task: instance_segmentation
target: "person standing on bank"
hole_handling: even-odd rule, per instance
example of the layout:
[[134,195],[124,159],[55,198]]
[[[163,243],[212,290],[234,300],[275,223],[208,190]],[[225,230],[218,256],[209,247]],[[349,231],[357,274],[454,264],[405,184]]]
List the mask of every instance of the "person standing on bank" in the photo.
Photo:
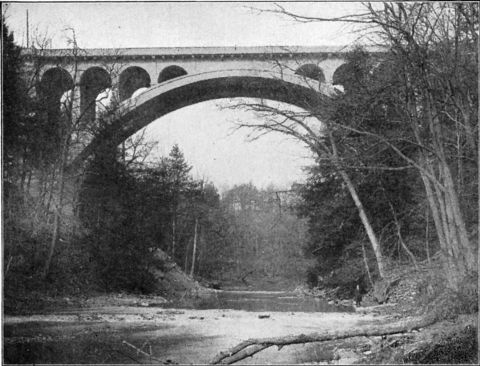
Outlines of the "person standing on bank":
[[357,284],[355,290],[355,300],[356,306],[360,306],[362,298],[360,290],[360,286],[361,285]]

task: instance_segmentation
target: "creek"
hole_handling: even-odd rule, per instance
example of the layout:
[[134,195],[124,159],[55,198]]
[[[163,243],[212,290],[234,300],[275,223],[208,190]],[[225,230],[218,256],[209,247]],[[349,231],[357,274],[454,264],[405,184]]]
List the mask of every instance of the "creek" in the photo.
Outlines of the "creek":
[[[53,313],[23,316],[4,316],[4,362],[9,363],[181,363],[208,363],[218,352],[223,351],[249,338],[279,336],[327,330],[337,330],[373,320],[370,315],[355,313],[353,308],[335,306],[323,300],[307,297],[300,297],[290,292],[246,291],[217,291],[211,297],[190,302],[159,304],[151,303],[146,306],[113,306],[109,305],[68,309],[59,309]],[[287,346],[280,351],[268,349],[241,363],[301,363],[317,361],[327,356],[318,344]]]
[[330,304],[324,299],[316,298],[308,296],[300,296],[294,292],[284,291],[257,291],[235,290],[217,291],[213,296],[195,301],[186,304],[178,303],[173,303],[173,307],[186,308],[191,308],[203,310],[210,309],[222,309],[241,310],[257,312],[269,311],[282,312],[350,312],[354,311],[354,307],[340,305]]

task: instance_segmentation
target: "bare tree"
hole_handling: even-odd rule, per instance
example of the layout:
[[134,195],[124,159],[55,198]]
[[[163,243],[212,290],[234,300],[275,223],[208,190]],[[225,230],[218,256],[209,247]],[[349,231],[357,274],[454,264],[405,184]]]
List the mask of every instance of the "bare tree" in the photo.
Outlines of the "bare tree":
[[[364,13],[332,18],[325,18],[291,13],[279,4],[271,11],[301,22],[344,22],[358,25],[368,39],[386,48],[384,60],[398,69],[398,83],[394,85],[383,85],[385,89],[394,90],[398,111],[405,129],[412,132],[407,142],[420,150],[415,158],[405,154],[392,137],[380,134],[359,126],[336,123],[323,114],[318,116],[322,121],[322,129],[315,131],[304,119],[317,113],[297,113],[272,107],[261,101],[257,103],[243,103],[239,106],[262,112],[270,117],[266,122],[258,124],[241,123],[241,126],[253,128],[260,132],[277,131],[300,140],[316,152],[320,159],[328,159],[336,168],[354,201],[375,253],[380,274],[384,275],[384,266],[379,244],[369,222],[367,214],[347,172],[347,167],[340,151],[337,130],[376,140],[396,153],[407,163],[405,167],[374,167],[382,169],[416,169],[422,180],[448,274],[448,284],[457,290],[466,276],[475,272],[477,264],[476,247],[469,237],[465,216],[460,197],[463,191],[478,183],[477,174],[469,180],[465,168],[476,171],[478,167],[476,122],[478,118],[478,96],[476,83],[478,58],[478,4],[424,3],[392,3],[374,4],[366,3]],[[369,167],[355,166],[355,170]],[[458,174],[455,180],[453,170]]]
[[[41,162],[37,171],[30,170],[30,174],[36,177],[41,188],[38,199],[35,217],[40,218],[40,210],[45,211],[47,221],[53,215],[53,221],[51,225],[51,238],[47,256],[42,273],[45,278],[48,274],[55,249],[62,232],[62,222],[66,220],[68,215],[73,216],[69,219],[75,228],[76,201],[81,180],[83,174],[82,169],[70,172],[67,168],[78,150],[83,148],[85,144],[103,128],[103,115],[98,118],[86,118],[88,113],[96,108],[105,96],[94,98],[84,105],[80,102],[82,85],[78,82],[80,74],[79,64],[81,56],[85,54],[84,50],[79,47],[74,29],[68,28],[64,30],[69,33],[68,44],[69,48],[64,51],[58,63],[52,67],[56,70],[63,70],[65,76],[60,77],[60,81],[54,78],[45,84],[42,73],[46,66],[47,57],[50,52],[48,38],[38,38],[27,51],[31,60],[30,65],[26,68],[25,79],[29,81],[31,95],[39,101],[39,105],[46,110],[44,118],[51,124],[56,121],[54,133],[58,136],[58,147],[51,160],[47,162],[45,155],[38,158]],[[134,151],[132,155],[138,158],[137,150],[142,141],[141,137],[131,141],[131,147]],[[112,80],[119,69],[118,64],[111,64],[109,68],[109,76]],[[118,105],[114,103],[108,107],[111,111]],[[59,96],[58,88],[64,92]],[[53,206],[53,214],[48,213]],[[63,85],[54,85],[59,82]],[[43,140],[36,143],[42,144]]]

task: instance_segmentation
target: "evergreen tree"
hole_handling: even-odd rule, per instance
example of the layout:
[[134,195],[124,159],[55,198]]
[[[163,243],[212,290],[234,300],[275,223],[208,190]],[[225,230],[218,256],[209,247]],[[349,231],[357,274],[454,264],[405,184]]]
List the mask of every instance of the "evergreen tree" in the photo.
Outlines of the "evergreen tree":
[[178,240],[178,232],[179,216],[183,214],[184,208],[183,199],[190,188],[192,181],[189,175],[191,168],[186,162],[183,154],[176,143],[172,148],[166,161],[168,169],[171,197],[171,202],[170,206],[171,212],[171,243],[169,252],[173,259],[177,259],[176,252]]
[[2,16],[2,49],[3,81],[2,79],[3,113],[3,159],[4,177],[8,180],[13,173],[14,167],[17,163],[23,149],[24,143],[23,135],[24,115],[22,112],[22,106],[25,101],[25,96],[23,92],[21,73],[21,68],[20,47],[15,44],[13,33],[9,32],[4,16]]

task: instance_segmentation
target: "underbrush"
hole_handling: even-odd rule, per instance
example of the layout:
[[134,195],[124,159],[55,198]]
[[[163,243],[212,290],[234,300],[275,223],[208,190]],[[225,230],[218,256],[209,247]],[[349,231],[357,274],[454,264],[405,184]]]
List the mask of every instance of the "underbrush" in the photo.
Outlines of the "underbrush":
[[136,239],[121,247],[120,241],[106,249],[104,238],[91,236],[82,229],[75,220],[64,220],[53,254],[47,274],[45,276],[45,267],[52,240],[52,218],[49,212],[44,216],[35,213],[33,199],[19,195],[9,204],[4,226],[4,264],[3,281],[4,309],[7,314],[29,313],[35,311],[42,311],[58,304],[67,303],[73,298],[94,293],[128,292],[134,294],[146,294],[160,291],[154,270],[162,269],[165,264],[161,261],[153,261],[151,253],[144,250],[145,244],[139,251]]
[[[408,337],[404,338],[404,342],[383,342],[371,356],[366,358],[365,363],[411,363],[415,364],[448,363],[465,363],[478,364],[478,354],[477,322],[478,314],[478,279],[476,273],[464,279],[461,287],[456,291],[446,288],[446,274],[442,267],[440,257],[436,256],[429,261],[419,263],[417,269],[413,266],[396,266],[382,282],[391,284],[386,292],[384,301],[393,305],[380,311],[390,316],[393,311],[398,319],[414,315],[425,317],[431,317],[437,321],[434,325],[413,333],[413,340]],[[367,301],[375,301],[375,288],[369,292]]]
[[[359,285],[361,294],[366,294],[372,287],[368,274],[366,273],[364,264],[362,258],[350,258],[344,260],[341,264],[329,272],[321,271],[317,267],[309,268],[306,272],[306,281],[309,288],[317,292],[327,292],[329,296],[334,297],[340,300],[352,299],[354,298],[356,286]],[[378,277],[374,270],[370,274],[374,280]]]
[[454,319],[447,321],[441,321],[429,327],[413,333],[408,333],[398,336],[384,337],[371,348],[372,352],[363,358],[361,364],[478,364],[477,314],[471,314],[467,316],[460,316]]
[[6,314],[28,314],[53,310],[60,307],[69,306],[80,306],[85,298],[103,295],[127,294],[139,297],[146,295],[159,295],[171,299],[195,297],[196,292],[201,292],[205,289],[186,274],[163,252],[158,250],[150,254],[151,258],[149,270],[136,271],[134,266],[127,261],[111,259],[111,265],[117,266],[109,272],[106,278],[99,270],[99,262],[92,251],[89,242],[81,238],[76,238],[70,241],[61,240],[56,247],[48,275],[44,278],[43,269],[50,237],[47,233],[31,238],[28,232],[21,230],[15,232],[14,238],[18,240],[16,250],[8,252],[12,258],[8,271],[4,277],[4,310]]
[[478,340],[477,336],[478,328],[467,325],[465,327],[451,331],[445,330],[445,334],[440,335],[435,339],[430,342],[421,344],[422,345],[402,356],[403,363],[426,364],[446,364],[459,363],[478,364]]

